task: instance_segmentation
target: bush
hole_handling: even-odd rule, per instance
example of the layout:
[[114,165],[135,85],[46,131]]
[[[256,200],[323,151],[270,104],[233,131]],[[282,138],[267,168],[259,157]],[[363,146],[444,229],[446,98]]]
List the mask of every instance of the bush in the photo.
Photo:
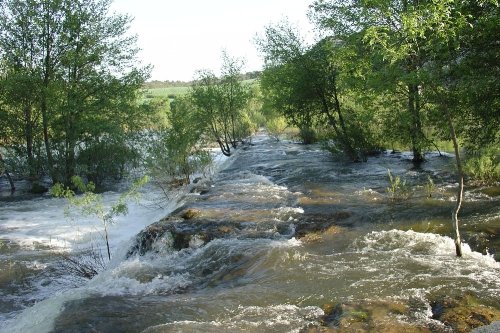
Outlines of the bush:
[[109,140],[102,140],[91,143],[79,152],[77,159],[78,170],[78,174],[86,178],[91,181],[99,187],[108,178],[120,179],[124,177],[128,166],[136,166],[139,156],[138,152],[121,140],[107,139]]
[[500,181],[500,148],[495,147],[491,147],[481,150],[473,155],[470,152],[465,162],[464,169],[465,174],[473,180],[478,181],[481,183],[490,183]]
[[299,135],[301,139],[304,144],[311,144],[316,142],[317,140],[316,132],[313,128],[305,126],[304,127],[300,127],[299,132],[300,130]]
[[270,135],[274,137],[278,140],[281,135],[283,134],[286,129],[288,125],[285,118],[283,117],[276,117],[267,121],[266,126],[268,131]]
[[189,100],[184,98],[179,98],[171,103],[171,108],[167,115],[169,126],[154,133],[154,137],[150,141],[147,150],[147,157],[145,161],[145,166],[148,172],[152,177],[156,185],[167,191],[180,185],[190,184],[190,176],[196,172],[204,172],[207,167],[212,163],[210,153],[202,148],[202,136],[204,128],[202,123],[197,119],[192,111],[192,106]]
[[411,187],[407,184],[406,180],[402,179],[398,176],[394,177],[388,168],[388,175],[390,186],[386,188],[386,192],[387,192],[391,201],[401,201],[409,199],[413,193]]
[[247,113],[243,113],[240,118],[236,127],[236,138],[244,139],[250,136],[257,131],[257,124],[254,123]]

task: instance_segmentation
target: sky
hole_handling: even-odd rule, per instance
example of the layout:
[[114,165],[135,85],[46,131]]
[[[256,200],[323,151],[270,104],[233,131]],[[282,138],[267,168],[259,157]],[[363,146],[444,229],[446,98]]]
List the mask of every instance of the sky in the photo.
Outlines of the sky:
[[262,69],[263,61],[253,41],[256,35],[264,32],[265,26],[278,22],[284,18],[301,29],[305,34],[313,30],[307,18],[308,5],[314,0],[115,0],[110,8],[112,12],[127,14],[135,18],[129,31],[138,36],[139,57],[143,65],[153,64],[151,80],[189,81],[193,79],[196,70],[209,69],[216,72],[221,68],[221,51],[226,50],[231,57],[244,58],[246,63],[243,72],[258,70]]

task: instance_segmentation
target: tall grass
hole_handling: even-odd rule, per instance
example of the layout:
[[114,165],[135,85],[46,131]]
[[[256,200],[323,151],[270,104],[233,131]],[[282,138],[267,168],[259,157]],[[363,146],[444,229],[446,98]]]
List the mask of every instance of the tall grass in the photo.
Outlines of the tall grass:
[[388,193],[390,201],[403,201],[408,199],[413,195],[412,188],[407,183],[405,179],[403,179],[398,176],[394,176],[388,168],[388,178],[390,186],[386,188],[386,192]]

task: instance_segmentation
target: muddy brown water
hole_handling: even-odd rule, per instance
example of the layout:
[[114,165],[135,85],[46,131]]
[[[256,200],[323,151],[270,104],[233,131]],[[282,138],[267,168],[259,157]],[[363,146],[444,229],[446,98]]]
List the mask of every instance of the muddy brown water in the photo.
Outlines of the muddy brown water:
[[[76,286],[70,285],[16,313],[0,329],[7,332],[298,332],[323,324],[327,304],[371,304],[373,310],[384,314],[381,320],[438,332],[449,332],[450,328],[432,318],[431,301],[443,294],[455,298],[469,293],[486,306],[500,309],[500,264],[495,259],[499,250],[500,212],[499,198],[494,190],[468,188],[462,218],[464,258],[455,258],[450,223],[455,185],[452,157],[428,154],[426,163],[416,170],[406,154],[383,154],[358,164],[335,160],[318,146],[308,146],[286,141],[277,142],[262,134],[253,138],[252,144],[241,147],[228,166],[213,178],[200,195],[192,195],[183,208],[195,209],[199,214],[193,219],[181,223],[217,228],[219,233],[208,242],[200,232],[192,237],[188,246],[179,251],[172,249],[172,235],[168,233],[158,238],[144,254],[126,257],[128,247],[121,250],[107,269],[89,281]],[[390,200],[386,189],[388,185],[387,169],[408,182],[413,194],[408,200]],[[2,292],[10,297],[23,297],[11,284],[3,272],[0,278]],[[400,312],[382,312],[389,304],[402,304],[408,310]],[[429,175],[436,185],[430,199],[424,187]],[[31,273],[20,273],[27,282]],[[11,251],[17,253],[22,250],[11,245]],[[5,313],[9,311],[8,304],[0,308]],[[13,254],[3,251],[3,259]]]

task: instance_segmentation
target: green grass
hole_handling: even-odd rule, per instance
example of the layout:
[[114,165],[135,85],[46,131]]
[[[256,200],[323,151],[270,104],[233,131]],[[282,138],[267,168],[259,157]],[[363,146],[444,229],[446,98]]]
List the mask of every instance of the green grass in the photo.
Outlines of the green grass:
[[[186,95],[189,90],[189,86],[187,85],[185,86],[172,86],[158,87],[146,89],[146,97],[149,98],[159,97],[170,98],[174,96],[179,96]],[[243,83],[252,86],[258,84],[258,81],[255,79],[244,80]]]
[[166,87],[147,89],[146,92],[146,96],[149,97],[163,97],[167,98],[171,96],[181,96],[187,94],[189,87],[187,86],[182,86],[180,87]]

